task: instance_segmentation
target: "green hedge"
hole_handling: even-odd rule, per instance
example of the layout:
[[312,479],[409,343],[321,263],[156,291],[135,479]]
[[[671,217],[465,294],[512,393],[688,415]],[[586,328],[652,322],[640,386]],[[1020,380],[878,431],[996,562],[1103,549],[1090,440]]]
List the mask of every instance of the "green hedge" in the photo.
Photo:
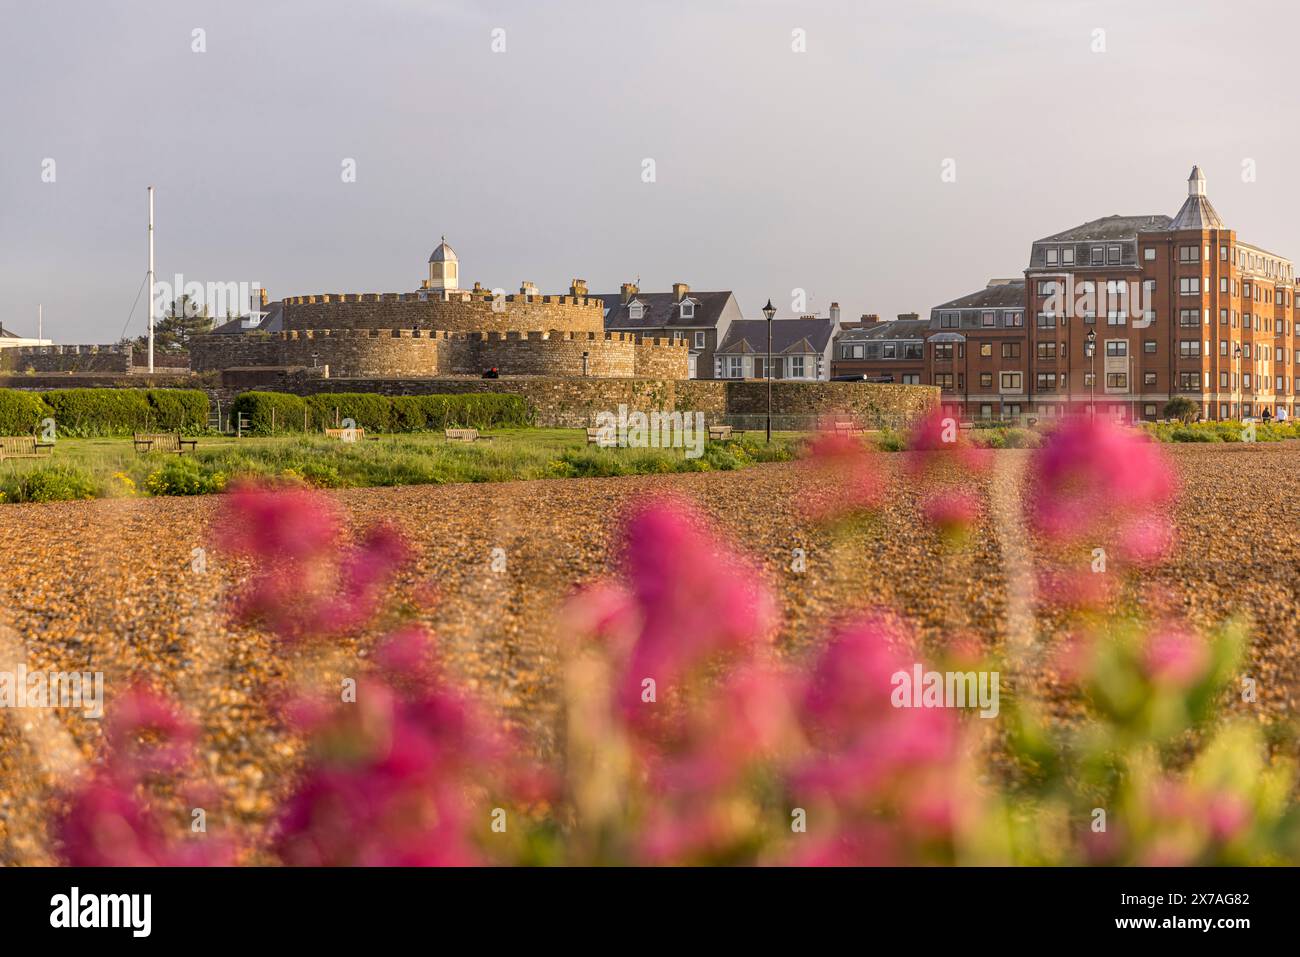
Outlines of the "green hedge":
[[255,434],[267,435],[275,432],[302,431],[306,404],[302,397],[286,393],[253,391],[240,394],[231,405],[232,424],[239,422],[241,417],[247,417],[244,429]]
[[52,410],[36,393],[7,389],[0,389],[0,435],[24,435],[33,434],[37,429],[42,418],[53,416]]
[[491,428],[528,426],[534,422],[534,411],[521,396],[497,394],[431,395],[391,397],[373,393],[321,393],[306,397],[270,392],[247,392],[238,396],[231,407],[232,415],[248,415],[248,430],[256,434],[302,432],[304,428],[313,433],[338,426],[350,418],[356,427],[379,433],[435,431],[453,427]]
[[111,388],[52,389],[41,394],[41,398],[50,409],[60,435],[71,436],[105,436],[130,434],[137,431],[179,431],[189,433],[204,431],[207,427],[208,401],[205,393],[199,390],[122,389]]

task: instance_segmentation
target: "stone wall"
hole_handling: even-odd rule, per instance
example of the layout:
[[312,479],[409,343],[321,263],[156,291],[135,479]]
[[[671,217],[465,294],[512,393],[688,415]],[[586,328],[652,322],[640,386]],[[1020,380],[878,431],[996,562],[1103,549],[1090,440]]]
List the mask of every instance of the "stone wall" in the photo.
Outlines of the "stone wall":
[[266,335],[196,337],[190,345],[194,369],[201,371],[253,367],[328,367],[331,376],[366,377],[477,376],[495,367],[503,375],[541,376],[687,378],[689,350],[683,340],[638,339],[627,333],[518,332],[464,334],[412,329],[329,329],[295,331]]
[[[233,370],[229,375],[243,387],[306,394],[336,392],[373,392],[389,395],[489,392],[516,394],[525,397],[536,408],[538,426],[573,428],[592,426],[599,411],[617,412],[620,403],[632,410],[702,412],[709,425],[730,421],[748,428],[759,428],[757,418],[766,412],[765,384],[717,380],[691,380],[632,378],[572,378],[525,376],[487,380],[476,378],[412,378],[408,379],[322,378],[308,370],[268,370],[255,383],[251,378],[258,370]],[[777,428],[811,428],[815,418],[851,418],[868,427],[890,426],[904,428],[940,401],[937,387],[862,383],[774,382],[773,415],[800,417],[797,423],[787,419],[777,424]]]
[[604,332],[603,302],[595,297],[559,295],[511,295],[495,298],[489,294],[451,293],[445,300],[439,292],[424,293],[404,293],[330,294],[290,297],[283,300],[283,320],[285,330],[315,330],[331,328],[418,329],[458,332],[520,332],[554,330],[569,332]]
[[[859,382],[810,382],[772,381],[772,402],[774,414],[825,417],[848,416],[867,427],[891,426],[898,427],[913,421],[938,404],[940,391],[935,386],[882,384]],[[760,415],[766,412],[766,383],[762,381],[728,381],[728,412],[733,415]]]
[[26,346],[0,350],[0,366],[9,371],[41,373],[92,373],[113,374],[131,372],[133,348],[128,344],[114,345],[74,345]]

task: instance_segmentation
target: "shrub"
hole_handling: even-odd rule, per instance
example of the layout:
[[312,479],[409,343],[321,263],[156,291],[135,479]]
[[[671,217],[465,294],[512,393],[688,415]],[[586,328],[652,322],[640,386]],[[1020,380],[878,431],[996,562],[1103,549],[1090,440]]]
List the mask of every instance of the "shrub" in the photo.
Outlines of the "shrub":
[[127,434],[137,431],[145,431],[156,427],[157,414],[146,395],[146,390],[103,388],[77,388],[46,391],[42,396],[56,421],[59,434],[69,436],[102,436]]
[[253,434],[268,435],[273,432],[302,431],[306,403],[302,397],[286,393],[253,391],[240,394],[231,405],[232,421],[239,421],[240,416],[247,416],[247,430]]
[[100,493],[100,487],[94,477],[82,469],[64,464],[39,467],[31,471],[5,476],[0,494],[4,501],[17,502],[44,502],[96,498]]
[[16,390],[0,389],[0,435],[18,435],[31,434],[38,427],[40,420],[53,414],[49,407],[38,394]]
[[160,468],[150,474],[145,483],[145,490],[151,495],[195,495],[208,494],[224,490],[226,482],[224,473],[205,466],[192,457],[179,456],[168,461]]
[[206,394],[200,390],[162,389],[148,389],[145,394],[154,414],[154,427],[163,431],[177,431],[190,434],[206,431],[208,424],[209,401]]
[[313,431],[345,426],[344,420],[351,419],[355,426],[370,432],[390,432],[393,401],[390,397],[373,393],[326,393],[309,396],[304,399],[311,418]]
[[1163,411],[1165,418],[1177,419],[1189,424],[1195,418],[1199,411],[1198,405],[1185,396],[1174,396],[1165,404]]

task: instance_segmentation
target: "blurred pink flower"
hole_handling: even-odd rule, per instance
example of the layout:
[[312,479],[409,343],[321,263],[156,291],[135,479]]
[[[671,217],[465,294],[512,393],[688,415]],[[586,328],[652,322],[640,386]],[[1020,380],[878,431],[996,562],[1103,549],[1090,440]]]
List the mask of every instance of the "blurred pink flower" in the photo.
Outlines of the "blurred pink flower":
[[876,510],[883,503],[885,484],[882,474],[880,454],[866,446],[860,437],[830,432],[821,432],[810,443],[805,465],[809,472],[809,481],[804,484],[804,508],[810,518],[820,521],[832,521],[858,512]]
[[385,589],[410,554],[403,537],[391,526],[382,523],[368,530],[357,545],[344,549],[339,542],[340,523],[333,504],[319,493],[298,489],[264,489],[244,484],[225,496],[216,525],[218,543],[237,554],[253,557],[255,568],[235,604],[239,618],[260,622],[286,641],[328,637],[354,630],[367,622],[377,610]]
[[173,773],[190,760],[197,730],[172,701],[145,684],[137,684],[112,702],[106,717],[106,735],[110,750],[110,760],[115,772],[133,780],[141,775]]
[[1174,531],[1172,523],[1161,515],[1138,516],[1125,524],[1120,531],[1119,547],[1121,556],[1138,565],[1155,565],[1170,556],[1174,543]]
[[992,450],[976,448],[960,427],[958,416],[936,407],[916,421],[910,431],[903,460],[908,471],[916,478],[947,463],[954,463],[960,468],[972,473],[984,473],[992,466]]
[[775,605],[756,568],[724,548],[706,532],[704,520],[690,505],[656,500],[634,510],[624,528],[623,557],[633,601],[639,612],[640,630],[626,658],[623,677],[616,691],[623,712],[635,725],[651,719],[658,709],[642,701],[643,682],[653,678],[659,702],[694,670],[717,657],[748,650],[765,637],[775,621]]
[[1102,418],[1082,417],[1067,419],[1051,432],[1032,456],[1028,486],[1031,491],[1029,510],[1032,523],[1043,535],[1065,542],[1074,542],[1114,521],[1141,515],[1170,500],[1177,490],[1173,472],[1156,444],[1134,432]]
[[1164,625],[1148,637],[1144,650],[1144,666],[1149,677],[1157,683],[1180,689],[1189,687],[1205,676],[1210,662],[1210,650],[1202,638],[1189,630],[1176,625]]
[[356,701],[327,712],[302,711],[311,722],[313,757],[296,790],[284,807],[276,829],[275,848],[286,864],[304,866],[462,866],[487,862],[474,836],[489,834],[492,795],[531,802],[543,798],[548,781],[523,763],[487,714],[441,679],[431,650],[418,647],[430,640],[414,629],[405,629],[376,653],[381,665],[404,684],[400,691],[382,680],[367,677],[358,682]]
[[926,497],[922,503],[922,511],[927,521],[946,537],[955,538],[963,537],[972,529],[979,518],[982,508],[979,497],[968,490],[941,490]]

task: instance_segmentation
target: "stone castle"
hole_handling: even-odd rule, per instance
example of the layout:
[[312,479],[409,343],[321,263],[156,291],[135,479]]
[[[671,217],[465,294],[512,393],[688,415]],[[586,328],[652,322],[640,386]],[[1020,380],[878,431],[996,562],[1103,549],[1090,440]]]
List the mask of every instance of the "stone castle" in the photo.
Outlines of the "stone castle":
[[477,282],[469,291],[459,288],[459,260],[444,238],[429,257],[429,276],[414,293],[334,293],[289,297],[280,302],[278,328],[273,333],[256,328],[233,334],[211,334],[195,338],[189,346],[193,371],[262,368],[311,368],[333,377],[416,377],[479,376],[493,368],[502,376],[526,376],[687,379],[689,348],[684,340],[605,332],[603,300],[588,295],[585,281],[574,279],[567,295],[545,295],[526,281],[515,295],[486,290]]

